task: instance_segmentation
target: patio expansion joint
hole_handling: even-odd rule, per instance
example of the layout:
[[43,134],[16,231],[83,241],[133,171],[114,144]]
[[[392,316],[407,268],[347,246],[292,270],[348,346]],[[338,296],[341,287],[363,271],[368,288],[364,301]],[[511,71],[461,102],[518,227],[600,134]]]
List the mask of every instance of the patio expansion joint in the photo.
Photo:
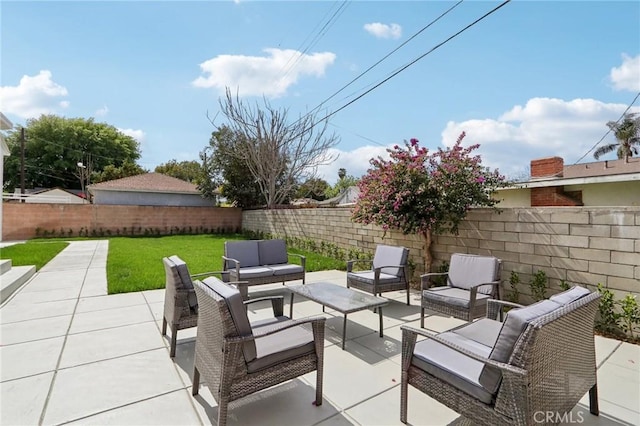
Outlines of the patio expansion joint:
[[[71,318],[64,337],[63,342],[56,364],[52,379],[48,389],[43,408],[38,421],[38,425],[42,425],[43,423],[56,380],[58,371],[60,367],[61,362],[64,351],[75,314],[79,304],[82,292],[88,273],[88,269],[86,269],[83,277],[82,284],[80,287],[74,308],[71,314]],[[98,248],[97,244],[91,258],[92,261]]]
[[621,347],[623,343],[622,341],[618,341],[618,342],[614,349],[597,365],[597,369],[598,369],[603,366],[605,362],[609,360],[617,350]]

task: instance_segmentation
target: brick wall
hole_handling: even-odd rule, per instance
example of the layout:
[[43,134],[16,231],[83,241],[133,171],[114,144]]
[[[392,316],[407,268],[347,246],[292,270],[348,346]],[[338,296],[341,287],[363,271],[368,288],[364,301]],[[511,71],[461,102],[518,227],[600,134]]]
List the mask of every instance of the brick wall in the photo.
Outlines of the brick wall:
[[552,206],[557,207],[565,206],[569,207],[583,205],[581,200],[582,196],[581,191],[574,191],[567,194],[561,186],[557,186],[555,187],[545,187],[531,188],[530,198],[532,207]]
[[236,208],[196,207],[135,206],[119,205],[92,205],[3,203],[3,216],[2,237],[3,241],[27,239],[35,237],[38,229],[41,234],[54,231],[58,236],[62,230],[65,235],[78,236],[80,231],[87,232],[91,235],[92,231],[103,233],[110,231],[113,236],[119,232],[130,234],[132,227],[137,235],[143,235],[147,232],[166,234],[191,227],[194,232],[198,229],[219,229],[229,231],[240,229],[242,217],[241,210]]
[[[500,214],[484,209],[473,210],[461,225],[459,235],[437,235],[432,250],[437,263],[449,259],[451,254],[456,252],[497,256],[503,260],[502,280],[507,281],[512,270],[519,273],[522,284],[520,290],[525,302],[530,294],[528,283],[536,270],[543,270],[550,279],[550,294],[559,290],[560,279],[575,284],[593,286],[600,283],[614,290],[618,298],[629,292],[640,294],[640,207],[601,208],[595,207],[577,207],[549,208],[505,208]],[[351,223],[349,208],[317,208],[313,209],[254,210],[243,212],[243,228],[277,235],[307,238],[334,243],[346,249],[355,247],[373,252],[377,243],[403,245],[410,248],[410,255],[418,268],[416,275],[423,272],[423,241],[416,235],[407,236],[391,231],[383,238],[383,231],[378,227]]]
[[531,178],[555,177],[559,177],[563,175],[564,164],[562,157],[549,157],[530,161],[532,162],[530,163],[531,173]]

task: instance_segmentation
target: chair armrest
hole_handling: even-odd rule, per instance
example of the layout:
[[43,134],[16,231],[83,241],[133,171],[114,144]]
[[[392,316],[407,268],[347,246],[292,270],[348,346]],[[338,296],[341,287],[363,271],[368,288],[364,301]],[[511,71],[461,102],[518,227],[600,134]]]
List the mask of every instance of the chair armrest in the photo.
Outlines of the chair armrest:
[[226,274],[228,275],[229,273],[229,271],[209,271],[211,272],[207,272],[190,275],[191,278],[203,277],[215,275],[220,273],[221,277]]
[[496,320],[498,320],[498,314],[500,314],[500,321],[503,321],[502,314],[502,308],[504,307],[521,308],[525,306],[523,305],[511,302],[493,299],[489,299],[487,302],[487,309],[486,318]]
[[274,317],[283,316],[284,302],[284,296],[266,296],[262,297],[248,300],[242,302],[247,306],[252,303],[269,300],[271,301]]
[[287,255],[290,256],[295,256],[300,258],[300,263],[304,270],[305,269],[306,271],[306,256],[294,253],[291,253],[287,252]]
[[299,319],[293,319],[283,322],[276,323],[270,326],[261,326],[259,332],[251,335],[228,337],[223,338],[225,343],[235,344],[239,344],[252,341],[257,338],[266,336],[297,326],[309,323],[321,325],[323,329],[327,318],[318,316]]
[[[423,290],[427,289],[431,287],[431,277],[442,276],[448,275],[448,272],[444,272],[440,273],[428,273],[420,275],[421,283],[421,290]],[[426,288],[425,286],[426,283]]]
[[356,263],[367,263],[372,264],[373,261],[371,260],[359,259],[355,259],[351,260],[348,260],[347,263],[347,272],[352,272],[353,265]]
[[228,257],[223,255],[222,257],[224,265],[223,264],[223,269],[227,263],[228,262],[233,262],[233,265],[230,265],[237,269],[238,268],[240,267],[240,262],[236,259]]
[[419,335],[435,341],[466,356],[484,364],[513,374],[519,376],[524,377],[528,375],[527,371],[512,365],[485,358],[470,351],[441,338],[437,335],[430,334],[424,330],[417,329],[412,327],[402,325],[401,329],[403,333],[403,361],[404,359],[404,351],[411,349],[411,355],[413,352],[413,345],[405,346],[405,339],[412,339],[415,343],[415,337]]

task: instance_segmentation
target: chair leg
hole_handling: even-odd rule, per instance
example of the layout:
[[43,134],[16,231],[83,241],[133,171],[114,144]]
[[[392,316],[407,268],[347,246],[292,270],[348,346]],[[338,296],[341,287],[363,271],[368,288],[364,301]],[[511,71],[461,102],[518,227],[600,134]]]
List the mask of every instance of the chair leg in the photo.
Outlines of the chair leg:
[[590,413],[594,415],[599,416],[599,410],[598,397],[597,384],[595,384],[589,391],[589,395]]
[[166,334],[167,326],[167,322],[166,318],[163,317],[162,332],[161,331],[162,336],[165,336]]
[[407,306],[410,306],[410,291],[408,286],[407,289]]
[[423,307],[421,307],[420,325],[421,328],[424,328],[424,324],[425,308]]
[[171,328],[171,335],[170,352],[170,356],[171,358],[175,357],[177,338],[177,325],[173,325]]
[[194,396],[198,395],[199,391],[199,388],[200,374],[197,368],[197,367],[194,366],[193,379],[192,391],[192,395]]
[[218,410],[217,425],[220,426],[226,426],[227,420],[228,397],[220,397],[220,401],[218,401]]
[[408,395],[408,385],[407,372],[402,371],[401,386],[400,417],[401,422],[405,424],[407,423],[407,417]]

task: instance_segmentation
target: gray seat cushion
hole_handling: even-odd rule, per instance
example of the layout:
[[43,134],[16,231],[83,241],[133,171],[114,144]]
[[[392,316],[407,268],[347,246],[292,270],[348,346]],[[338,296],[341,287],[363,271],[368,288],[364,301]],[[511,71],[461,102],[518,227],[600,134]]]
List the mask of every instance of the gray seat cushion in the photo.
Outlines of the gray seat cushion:
[[[240,268],[240,276],[236,278],[239,280],[247,279],[264,277],[273,276],[274,272],[271,268],[259,266],[252,267],[244,267]],[[233,270],[231,274],[235,275]]]
[[[172,276],[171,283],[175,286],[176,290],[187,290],[189,291],[187,295],[189,305],[191,310],[196,313],[198,312],[198,304],[197,299],[189,271],[187,265],[182,259],[175,255],[165,259],[165,267],[173,268],[177,273],[178,277]],[[166,285],[171,285],[170,283],[166,283]]]
[[493,320],[487,318],[483,318],[471,323],[464,325],[450,331],[452,332],[479,343],[489,348],[493,348],[499,335],[503,324],[501,322]]
[[[246,309],[239,291],[235,288],[221,281],[215,277],[209,277],[202,282],[223,298],[224,298],[239,336],[247,336],[252,335],[252,329],[246,313]],[[243,343],[243,353],[246,362],[250,362],[251,360],[255,359],[257,355],[256,346],[253,340]]]
[[552,296],[549,299],[563,306],[573,302],[591,293],[588,289],[579,286],[575,286],[565,291]]
[[[413,365],[446,382],[462,391],[487,404],[491,404],[495,393],[489,391],[481,385],[479,378],[485,364],[475,360],[453,349],[447,347],[429,338],[416,343],[412,360]],[[452,332],[437,334],[440,337],[485,358],[489,355],[491,348]]]
[[255,345],[257,349],[257,357],[246,365],[249,373],[255,372],[307,354],[315,352],[315,346],[312,332],[302,326],[296,326],[291,328],[283,330],[267,336],[261,337],[255,339]]
[[[242,268],[246,267],[259,266],[260,264],[258,245],[258,240],[251,240],[249,241],[229,241],[225,242],[225,256],[237,260]],[[235,268],[235,265],[227,265],[227,269]]]
[[290,274],[295,274],[304,272],[303,266],[292,264],[280,264],[278,265],[265,265],[265,267],[270,269],[273,271],[273,275],[280,276]]
[[[373,271],[367,271],[363,272],[349,272],[348,275],[349,279],[351,279],[363,282],[372,284],[374,280],[375,275]],[[379,283],[391,283],[403,281],[399,276],[391,275],[381,272],[379,278]]]
[[285,241],[281,239],[271,239],[269,240],[262,240],[258,241],[259,265],[284,264],[288,263],[288,258]]
[[[451,256],[448,277],[448,281],[450,286],[467,289],[480,284],[492,282],[498,280],[499,264],[498,259],[494,257],[455,253]],[[489,286],[478,287],[478,291],[489,295],[495,287]]]
[[[423,291],[423,298],[454,306],[469,308],[471,292],[469,290],[460,288],[445,286],[435,287]],[[487,301],[490,297],[488,294],[478,292],[476,295],[476,306],[486,305]]]
[[[374,269],[389,265],[396,265],[403,266],[407,264],[408,254],[409,250],[403,247],[383,245],[377,245],[374,257],[372,264]],[[393,267],[391,268],[383,268],[381,272],[394,276],[400,276],[402,273],[402,267]]]
[[[509,310],[501,329],[498,337],[489,357],[490,359],[504,363],[508,363],[511,357],[516,343],[526,328],[528,324],[534,320],[559,308],[558,304],[550,300],[544,300],[522,308]],[[490,390],[498,388],[501,380],[501,374],[499,370],[491,367],[485,367],[480,377],[480,381],[484,387]]]

